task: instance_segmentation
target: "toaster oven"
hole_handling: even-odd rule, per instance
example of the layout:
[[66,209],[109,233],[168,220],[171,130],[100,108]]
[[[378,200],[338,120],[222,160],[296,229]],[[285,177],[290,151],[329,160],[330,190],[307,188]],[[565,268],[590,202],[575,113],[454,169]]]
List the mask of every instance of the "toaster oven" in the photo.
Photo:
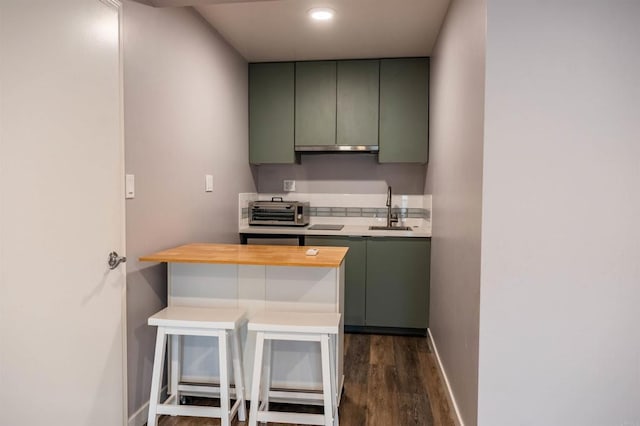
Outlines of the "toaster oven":
[[309,224],[309,208],[310,204],[308,202],[288,201],[284,201],[279,197],[275,197],[270,201],[254,201],[249,203],[249,225],[301,226],[305,226]]

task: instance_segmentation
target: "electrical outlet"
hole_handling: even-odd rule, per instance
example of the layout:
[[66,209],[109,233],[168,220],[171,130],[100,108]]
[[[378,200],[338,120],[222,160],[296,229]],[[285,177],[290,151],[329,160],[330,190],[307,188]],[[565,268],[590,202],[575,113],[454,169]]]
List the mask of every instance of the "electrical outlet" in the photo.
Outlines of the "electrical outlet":
[[284,180],[283,183],[283,190],[286,192],[292,192],[296,191],[296,181],[294,180]]

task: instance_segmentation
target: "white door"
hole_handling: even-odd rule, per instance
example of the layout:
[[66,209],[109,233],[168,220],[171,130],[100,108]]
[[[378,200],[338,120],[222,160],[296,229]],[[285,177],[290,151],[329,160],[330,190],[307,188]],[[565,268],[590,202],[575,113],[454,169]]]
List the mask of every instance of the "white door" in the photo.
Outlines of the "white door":
[[124,252],[123,160],[120,39],[120,4],[110,0],[0,0],[0,425],[58,425],[107,426],[122,425],[125,418],[124,342],[123,338],[124,264],[111,271],[106,264],[109,251]]

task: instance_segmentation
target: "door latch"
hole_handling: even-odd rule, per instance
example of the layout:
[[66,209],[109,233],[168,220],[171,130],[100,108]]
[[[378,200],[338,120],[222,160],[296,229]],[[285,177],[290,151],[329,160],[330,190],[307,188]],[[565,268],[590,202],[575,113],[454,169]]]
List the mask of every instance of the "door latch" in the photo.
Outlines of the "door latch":
[[110,269],[112,270],[116,268],[122,263],[126,262],[126,257],[122,256],[119,256],[117,252],[114,251],[109,254],[108,263]]

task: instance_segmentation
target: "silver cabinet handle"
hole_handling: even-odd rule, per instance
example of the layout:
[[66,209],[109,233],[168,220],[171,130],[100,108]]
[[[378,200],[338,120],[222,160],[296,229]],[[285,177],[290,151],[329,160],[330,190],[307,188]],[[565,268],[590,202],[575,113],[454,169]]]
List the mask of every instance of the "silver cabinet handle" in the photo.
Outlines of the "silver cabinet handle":
[[122,256],[119,256],[117,252],[114,251],[109,254],[108,263],[110,269],[112,270],[116,268],[122,263],[126,262],[126,257]]

